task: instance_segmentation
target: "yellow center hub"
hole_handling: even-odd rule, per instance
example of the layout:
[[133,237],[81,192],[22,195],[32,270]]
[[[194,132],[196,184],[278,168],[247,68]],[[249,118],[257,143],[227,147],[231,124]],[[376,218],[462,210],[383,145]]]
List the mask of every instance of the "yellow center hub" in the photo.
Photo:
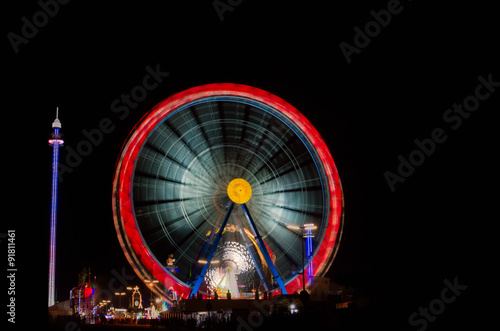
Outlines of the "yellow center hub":
[[230,199],[235,203],[239,204],[243,204],[247,202],[251,197],[252,193],[252,189],[249,183],[245,180],[241,178],[237,178],[232,180],[229,184],[227,188],[227,192]]

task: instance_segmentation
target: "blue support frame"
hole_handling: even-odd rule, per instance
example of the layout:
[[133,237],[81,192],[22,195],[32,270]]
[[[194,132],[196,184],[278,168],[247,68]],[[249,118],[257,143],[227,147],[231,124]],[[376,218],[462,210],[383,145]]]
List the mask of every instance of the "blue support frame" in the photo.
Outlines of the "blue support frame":
[[[274,280],[280,288],[283,294],[287,294],[285,285],[274,264],[253,220],[247,207],[246,204],[241,204],[244,213],[252,229],[256,235],[255,239],[264,258],[270,270]],[[210,249],[207,259],[207,263],[203,267],[199,275],[197,276],[189,297],[190,298],[194,298],[204,280],[207,271],[222,236],[223,231],[226,226],[235,204],[233,201],[230,205],[219,230]],[[255,257],[252,254],[252,258],[256,264]],[[262,279],[263,277],[259,271],[259,275]],[[258,268],[257,264],[255,268]]]
[[240,230],[240,233],[242,237],[246,247],[251,257],[258,274],[266,291],[269,291],[271,288],[268,279],[266,279],[262,265],[260,261],[257,256],[256,256],[252,250],[252,248],[253,244],[249,242],[248,241],[241,225],[238,219],[235,216],[235,220]]
[[188,298],[192,298],[195,296],[204,280],[205,275],[207,271],[222,236],[222,234],[231,214],[235,204],[236,203],[232,202],[231,203],[219,230],[215,238],[207,257],[207,262],[200,273],[196,278],[195,283]]
[[279,275],[275,266],[260,235],[254,222],[246,205],[247,204],[242,204],[241,206],[248,221],[253,230],[256,235],[256,239],[260,249],[271,272],[273,278],[279,286],[283,294],[287,294],[284,283]]

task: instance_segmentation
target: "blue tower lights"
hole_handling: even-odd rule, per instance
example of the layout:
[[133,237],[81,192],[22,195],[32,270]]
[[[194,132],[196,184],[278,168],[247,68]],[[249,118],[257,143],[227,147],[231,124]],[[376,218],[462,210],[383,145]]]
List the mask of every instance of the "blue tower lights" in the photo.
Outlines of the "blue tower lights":
[[[287,229],[294,231],[299,231],[299,235],[301,236],[302,250],[302,264],[303,268],[302,273],[302,277],[303,291],[306,291],[306,274],[305,270],[307,269],[307,273],[308,283],[312,285],[313,266],[309,259],[311,258],[313,249],[312,241],[313,235],[312,231],[317,229],[316,225],[311,223],[307,223],[302,226],[294,225],[287,225]],[[308,263],[306,268],[305,260],[307,259]],[[304,249],[304,240],[306,247],[306,252]]]
[[[314,234],[313,236],[312,230],[318,228],[314,225],[310,223],[308,227],[307,224],[305,228],[306,231],[304,236],[306,241],[306,259],[309,260],[312,255],[313,251],[313,240]],[[313,283],[313,273],[314,275],[313,263],[309,262],[307,266],[307,272],[308,270],[307,277],[308,283],[311,284]]]
[[55,275],[56,253],[56,240],[57,218],[57,202],[58,180],[59,147],[63,145],[64,141],[60,137],[61,122],[58,118],[58,108],[56,108],[56,118],[52,124],[53,132],[51,139],[47,142],[53,147],[52,176],[51,213],[50,222],[50,244],[49,249],[50,253],[49,260],[49,282],[48,305],[49,307],[55,304]]

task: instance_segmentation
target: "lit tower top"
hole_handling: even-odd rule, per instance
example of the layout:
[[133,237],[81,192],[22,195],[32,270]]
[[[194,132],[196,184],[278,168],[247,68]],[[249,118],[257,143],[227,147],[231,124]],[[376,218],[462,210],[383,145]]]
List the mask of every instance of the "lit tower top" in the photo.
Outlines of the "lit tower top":
[[[53,123],[52,124],[52,129],[53,127],[55,132],[57,129],[57,133],[62,126],[60,120],[58,118],[58,107],[56,107],[56,117]],[[52,144],[50,140],[49,139],[49,143]]]
[[53,123],[52,122],[52,127],[54,131],[50,140],[49,138],[49,144],[55,147],[57,146],[58,147],[63,145],[64,142],[61,138],[60,140],[60,136],[59,132],[62,126],[60,121],[58,118],[58,106],[56,109],[56,117]]
[[50,233],[50,247],[49,270],[49,286],[48,305],[49,307],[55,304],[55,273],[56,251],[56,238],[57,216],[57,200],[58,178],[58,170],[59,148],[64,143],[60,136],[61,123],[58,118],[58,108],[56,108],[56,118],[52,124],[52,128],[54,129],[51,139],[49,139],[49,143],[53,148],[52,178],[52,191],[51,210]]
[[58,107],[56,107],[56,118],[52,124],[53,129],[54,128],[56,128],[60,129],[61,127],[61,123],[59,119],[58,118]]

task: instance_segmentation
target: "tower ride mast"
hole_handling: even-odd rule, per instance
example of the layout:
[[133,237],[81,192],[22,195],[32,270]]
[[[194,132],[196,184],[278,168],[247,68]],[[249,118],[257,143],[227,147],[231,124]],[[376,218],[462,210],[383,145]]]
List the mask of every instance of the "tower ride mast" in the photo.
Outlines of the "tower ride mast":
[[58,118],[58,107],[56,110],[56,118],[52,124],[54,130],[51,138],[48,143],[53,147],[52,180],[51,210],[50,231],[50,244],[49,251],[50,249],[49,266],[49,282],[48,305],[49,307],[55,304],[55,274],[56,252],[56,239],[57,217],[57,200],[58,178],[58,170],[59,148],[64,143],[60,136],[61,123]]

